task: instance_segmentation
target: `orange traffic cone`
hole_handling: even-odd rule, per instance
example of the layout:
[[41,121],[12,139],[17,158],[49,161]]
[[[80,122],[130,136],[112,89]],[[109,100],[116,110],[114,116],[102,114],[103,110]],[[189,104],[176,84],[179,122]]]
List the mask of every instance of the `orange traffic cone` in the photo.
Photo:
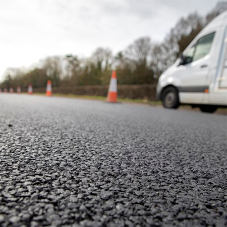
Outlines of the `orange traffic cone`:
[[52,95],[52,91],[51,80],[48,80],[47,85],[46,92],[46,96],[51,96]]
[[116,71],[113,71],[112,74],[109,87],[107,101],[110,102],[117,102],[117,84]]
[[11,87],[10,86],[9,92],[12,93],[14,92],[13,88]]
[[17,93],[20,94],[21,93],[21,89],[19,85],[17,88]]
[[31,84],[29,84],[28,89],[28,93],[31,95],[33,93],[33,89]]

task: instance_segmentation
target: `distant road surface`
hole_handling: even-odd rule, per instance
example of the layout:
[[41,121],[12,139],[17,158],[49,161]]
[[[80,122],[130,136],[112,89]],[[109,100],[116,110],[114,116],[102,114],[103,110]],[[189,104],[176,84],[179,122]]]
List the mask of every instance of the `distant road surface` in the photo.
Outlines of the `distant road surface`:
[[0,94],[0,226],[141,226],[227,226],[227,116],[196,112],[169,110],[140,105],[126,104],[112,104],[104,102],[63,98],[9,94]]

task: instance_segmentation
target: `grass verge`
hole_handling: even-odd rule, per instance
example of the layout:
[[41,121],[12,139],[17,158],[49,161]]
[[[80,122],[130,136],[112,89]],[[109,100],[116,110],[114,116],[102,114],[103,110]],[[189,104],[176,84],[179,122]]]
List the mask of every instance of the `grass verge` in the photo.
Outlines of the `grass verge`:
[[[56,97],[74,98],[79,99],[96,100],[106,101],[107,98],[102,96],[93,96],[83,95],[65,94],[54,94],[51,96]],[[152,106],[162,105],[160,101],[150,101],[143,99],[134,99],[122,98],[118,98],[118,102],[127,103],[132,103],[145,104],[154,105]],[[43,93],[34,93],[34,95],[38,95],[45,96],[45,94]]]
[[[154,106],[160,106],[161,108],[162,104],[161,101],[149,101],[145,99],[134,99],[122,98],[118,98],[118,102],[126,103],[141,104],[149,105]],[[51,96],[55,97],[59,97],[72,98],[80,99],[95,100],[106,101],[106,97],[98,96],[79,95],[69,94],[54,94]],[[198,112],[200,111],[199,108],[191,108],[191,106],[189,105],[183,105],[185,106],[181,106],[180,109],[185,110],[189,110]],[[216,114],[227,115],[227,108],[217,108],[219,109],[215,112]],[[38,95],[45,96],[45,94],[43,93],[34,93],[34,95]]]

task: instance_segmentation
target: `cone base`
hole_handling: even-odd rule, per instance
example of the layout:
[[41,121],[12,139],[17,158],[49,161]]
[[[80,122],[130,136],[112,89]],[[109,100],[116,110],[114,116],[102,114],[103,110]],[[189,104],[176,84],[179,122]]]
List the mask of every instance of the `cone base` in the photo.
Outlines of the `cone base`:
[[107,101],[110,102],[117,102],[117,93],[115,92],[109,92],[108,94]]
[[52,94],[51,92],[46,92],[46,96],[50,97]]

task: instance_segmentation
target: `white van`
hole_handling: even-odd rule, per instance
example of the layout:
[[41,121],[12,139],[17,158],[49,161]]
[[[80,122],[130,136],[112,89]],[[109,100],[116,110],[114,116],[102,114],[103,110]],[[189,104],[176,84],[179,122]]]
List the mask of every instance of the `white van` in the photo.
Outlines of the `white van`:
[[227,107],[227,12],[224,12],[208,24],[197,36],[186,49],[183,53],[182,57],[180,58],[160,76],[157,87],[156,92],[157,97],[162,100],[164,107],[169,108],[176,108],[181,104],[189,104],[195,107],[200,107],[201,111],[213,113],[218,107]]

